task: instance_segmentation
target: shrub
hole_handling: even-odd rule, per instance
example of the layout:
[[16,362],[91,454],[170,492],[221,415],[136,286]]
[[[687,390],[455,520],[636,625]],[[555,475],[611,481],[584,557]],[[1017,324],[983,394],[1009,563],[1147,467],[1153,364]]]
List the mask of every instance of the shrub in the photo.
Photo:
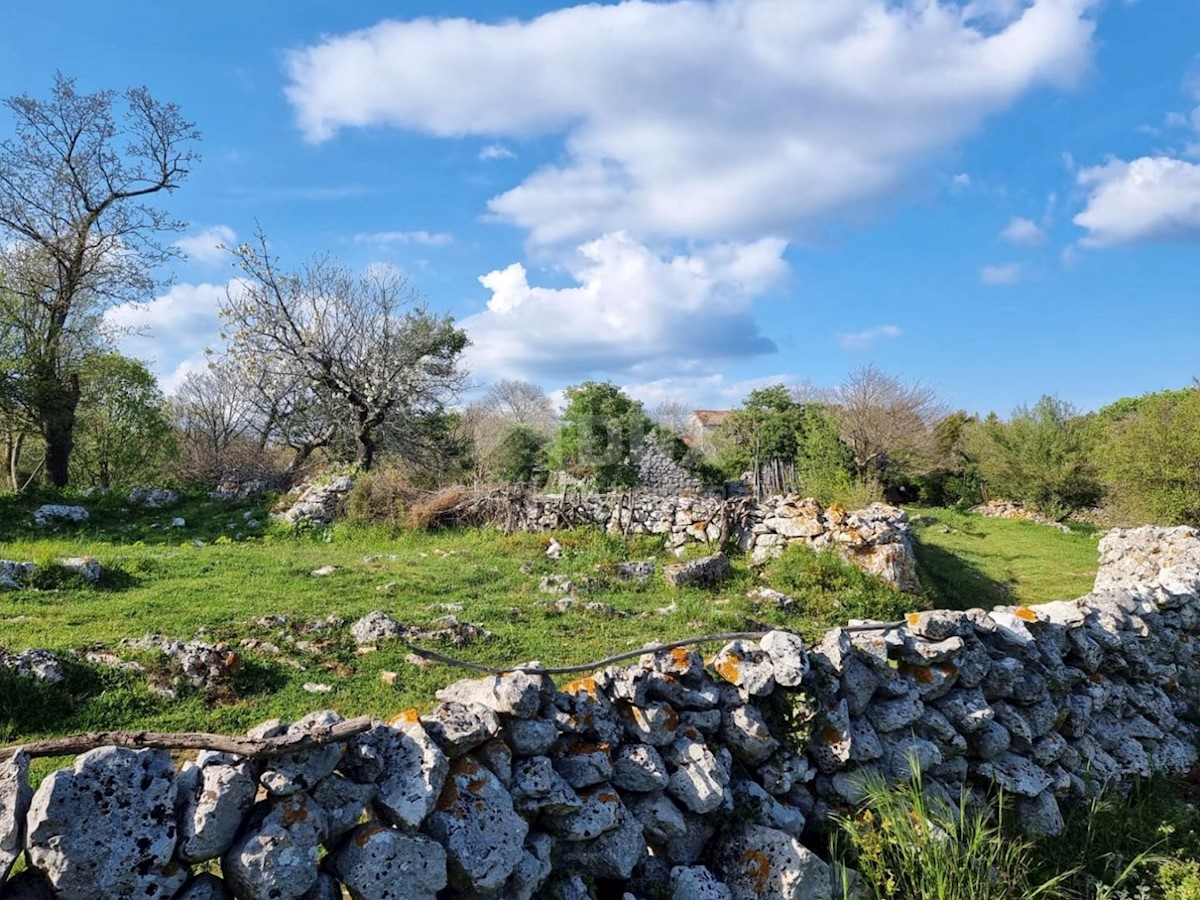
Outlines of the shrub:
[[[907,900],[1002,900],[1065,897],[1059,886],[1067,874],[1054,875],[1038,883],[1031,874],[1033,844],[1005,832],[1002,803],[991,809],[971,805],[965,795],[954,805],[924,793],[919,773],[913,780],[892,787],[877,774],[861,776],[865,795],[856,814],[834,818],[851,851],[850,864],[858,869],[870,898],[903,898]],[[845,886],[835,885],[835,892]]]
[[346,499],[347,521],[353,524],[379,524],[397,528],[405,524],[408,507],[420,496],[419,490],[412,485],[406,473],[394,466],[384,465],[359,475]]
[[522,483],[544,485],[546,478],[546,447],[550,439],[531,426],[519,424],[509,427],[486,459],[486,469],[494,478],[507,483]]
[[890,621],[899,619],[918,602],[912,595],[902,593],[883,580],[867,573],[845,561],[832,549],[816,551],[799,543],[785,548],[783,554],[768,565],[765,572],[767,584],[795,597],[806,615],[837,619],[857,618]]

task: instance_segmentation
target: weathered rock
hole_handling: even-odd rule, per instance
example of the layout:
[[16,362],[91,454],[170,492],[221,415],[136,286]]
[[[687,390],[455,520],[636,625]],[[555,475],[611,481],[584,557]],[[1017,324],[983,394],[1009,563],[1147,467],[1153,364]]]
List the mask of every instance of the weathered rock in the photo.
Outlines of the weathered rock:
[[26,816],[29,809],[31,794],[28,775],[29,757],[23,750],[19,750],[6,760],[0,761],[0,885],[23,849]]
[[809,670],[809,665],[803,642],[799,636],[784,631],[771,631],[760,640],[760,647],[767,652],[773,666],[775,683],[785,687],[798,687]]
[[181,494],[174,490],[162,488],[154,488],[146,486],[140,486],[130,490],[127,500],[131,504],[141,506],[148,509],[159,509],[177,503],[181,498]]
[[645,744],[627,744],[620,747],[613,756],[612,783],[622,790],[637,792],[652,792],[666,787],[669,779],[666,765],[659,753],[652,746]]
[[1018,825],[1027,833],[1039,836],[1056,836],[1063,831],[1065,824],[1057,801],[1052,793],[1046,790],[1031,799],[1023,796],[1018,799],[1017,808]]
[[662,791],[645,794],[636,794],[625,798],[626,807],[641,823],[647,840],[659,843],[664,843],[687,834],[687,821],[683,813]]
[[324,811],[304,793],[297,793],[264,801],[253,807],[248,823],[222,859],[222,872],[233,893],[241,900],[299,900],[317,884],[319,847],[327,831]]
[[446,756],[426,732],[413,710],[386,725],[380,724],[355,739],[349,746],[342,768],[351,778],[364,783],[376,783],[377,791],[373,807],[386,822],[404,829],[415,829],[431,811],[442,791],[450,767]]
[[176,817],[179,828],[177,855],[185,863],[197,863],[221,856],[231,845],[255,799],[258,785],[248,763],[244,760],[227,754],[202,751],[193,763],[186,763],[178,774]]
[[544,693],[552,691],[553,687],[545,676],[535,676],[522,671],[509,674],[456,682],[438,691],[436,695],[441,701],[450,701],[487,707],[495,712],[523,719],[532,718],[539,710]]
[[52,651],[38,648],[30,648],[13,655],[0,647],[0,669],[6,669],[19,676],[26,677],[51,684],[58,684],[65,681],[67,673],[66,662]]
[[571,787],[555,770],[552,761],[546,756],[521,759],[514,768],[512,794],[515,809],[522,814],[545,813],[551,815],[564,815],[581,808],[583,803]]
[[663,573],[667,583],[674,587],[691,587],[714,588],[724,581],[732,571],[728,558],[722,552],[712,555],[684,562],[670,564],[664,568]]
[[409,626],[403,625],[385,612],[377,610],[367,614],[353,623],[350,627],[350,631],[355,643],[361,646],[373,645],[387,640],[400,639],[405,639],[411,635],[413,629]]
[[[259,778],[261,784],[271,793],[277,796],[284,796],[308,790],[334,771],[342,757],[343,748],[337,744],[328,744],[270,757]],[[341,715],[330,710],[307,714],[285,730],[289,734],[311,734],[326,731],[343,720]]]
[[721,735],[726,745],[739,760],[749,765],[758,765],[771,756],[779,746],[779,742],[771,735],[768,727],[760,711],[755,707],[747,705],[735,708],[724,713]]
[[92,583],[96,583],[100,581],[102,573],[101,565],[99,561],[92,557],[67,557],[58,560],[58,566]]
[[335,773],[322,780],[309,794],[326,814],[326,835],[324,840],[327,846],[333,846],[360,822],[378,791],[375,785],[358,783]]
[[718,872],[734,900],[831,900],[829,866],[793,837],[779,830],[751,824],[732,833],[725,839],[718,855]]
[[567,842],[589,841],[618,826],[622,810],[622,802],[619,794],[608,785],[602,785],[579,792],[580,808],[561,814],[543,815],[542,822],[548,832]]
[[1004,751],[993,759],[978,764],[975,768],[979,775],[992,780],[1007,792],[1023,797],[1034,798],[1050,787],[1052,780],[1046,772],[1025,758],[1014,753]]
[[225,884],[220,878],[208,873],[203,873],[191,880],[173,900],[229,900],[232,896],[228,891]]
[[561,843],[556,846],[556,856],[560,864],[571,870],[582,872],[596,878],[628,880],[637,866],[646,856],[646,843],[641,823],[625,807],[618,798],[616,802],[617,824],[593,840]]
[[43,527],[53,522],[63,521],[73,523],[80,523],[88,521],[89,517],[88,511],[85,507],[57,504],[46,504],[39,507],[33,514],[34,523],[39,527]]
[[447,850],[450,885],[460,891],[477,891],[484,894],[499,890],[521,862],[528,825],[514,810],[511,797],[492,773],[468,756],[463,756],[454,761],[435,809],[426,820],[425,829]]
[[188,873],[172,860],[176,842],[174,815],[176,792],[174,768],[168,753],[152,750],[137,751],[108,747],[89,751],[77,759],[73,768],[56,771],[45,779],[31,800],[27,822],[27,852],[31,864],[45,873],[61,900],[93,900],[97,895],[160,898],[170,898],[184,885]]
[[670,900],[732,900],[729,888],[721,882],[705,866],[677,867],[672,868],[670,875]]
[[739,687],[751,696],[762,696],[771,692],[775,685],[775,668],[771,657],[767,651],[745,641],[737,640],[728,644],[719,651],[712,661],[712,668],[725,680]]
[[729,782],[729,772],[725,764],[715,756],[705,744],[684,737],[677,740],[668,750],[666,759],[675,768],[669,778],[667,792],[692,812],[702,814],[713,812],[725,803]]
[[556,770],[572,788],[579,789],[606,782],[612,777],[613,771],[610,744],[596,743],[577,740],[568,740],[560,752],[556,754],[554,762]]
[[447,883],[447,855],[441,845],[425,836],[408,834],[379,824],[365,824],[355,828],[340,849],[331,855],[331,868],[355,900],[434,900]]
[[558,730],[553,722],[541,719],[515,720],[507,724],[505,735],[516,756],[539,756],[549,751],[558,738]]
[[617,564],[616,573],[618,578],[625,580],[631,580],[641,583],[647,582],[653,577],[657,570],[657,564],[651,561],[635,561],[633,562],[621,562]]
[[527,837],[522,859],[507,884],[505,897],[514,900],[530,900],[552,874],[552,853],[553,841],[550,836],[542,832],[531,832]]
[[678,714],[670,704],[663,702],[647,701],[643,703],[623,705],[620,709],[626,732],[630,738],[656,746],[664,746],[672,742],[675,738],[680,719]]
[[443,702],[427,716],[420,719],[421,723],[429,734],[449,757],[456,758],[474,749],[500,733],[500,722],[495,712],[484,706],[454,702]]

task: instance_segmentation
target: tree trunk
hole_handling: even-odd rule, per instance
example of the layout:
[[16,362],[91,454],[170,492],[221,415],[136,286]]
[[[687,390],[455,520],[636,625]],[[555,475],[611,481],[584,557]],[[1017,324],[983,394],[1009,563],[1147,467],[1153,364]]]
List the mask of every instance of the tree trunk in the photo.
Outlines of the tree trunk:
[[53,376],[42,379],[38,400],[38,412],[46,445],[44,461],[46,474],[52,484],[58,487],[65,487],[69,481],[69,464],[74,445],[73,439],[77,408],[80,397],[80,387],[77,374],[71,374],[64,382]]
[[355,461],[363,471],[369,471],[373,463],[376,447],[373,435],[375,424],[374,417],[369,416],[368,411],[365,407],[357,407],[354,409],[356,424],[356,438],[358,446]]

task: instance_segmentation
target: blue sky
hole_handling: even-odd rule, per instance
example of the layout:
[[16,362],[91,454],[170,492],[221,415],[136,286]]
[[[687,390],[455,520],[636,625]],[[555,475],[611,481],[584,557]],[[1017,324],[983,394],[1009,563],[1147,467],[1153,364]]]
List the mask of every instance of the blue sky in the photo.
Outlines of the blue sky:
[[203,132],[202,160],[168,207],[188,224],[171,287],[142,307],[110,310],[110,323],[140,329],[121,346],[150,363],[168,389],[218,342],[217,306],[234,271],[213,245],[250,238],[258,222],[287,266],[327,251],[355,268],[390,262],[406,272],[433,309],[451,312],[474,340],[467,355],[477,382],[526,377],[553,391],[586,378],[611,378],[652,404],[664,398],[713,408],[734,405],[750,388],[778,381],[832,384],[863,363],[933,384],[955,407],[1004,413],[1047,392],[1092,409],[1118,397],[1187,384],[1200,372],[1200,7],[1192,0],[974,0],[962,3],[921,0],[704,0],[566,5],[547,2],[354,2],[69,2],[12,5],[0,37],[0,94],[46,96],[58,69],[89,90],[145,84],[158,99],[176,102]]

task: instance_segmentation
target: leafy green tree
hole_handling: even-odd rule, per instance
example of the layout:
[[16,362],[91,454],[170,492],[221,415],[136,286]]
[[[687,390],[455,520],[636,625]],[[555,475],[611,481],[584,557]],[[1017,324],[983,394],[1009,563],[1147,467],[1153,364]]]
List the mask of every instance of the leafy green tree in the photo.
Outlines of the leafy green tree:
[[641,403],[628,397],[621,389],[611,382],[588,381],[566,389],[567,406],[562,416],[562,426],[549,453],[550,464],[579,476],[593,478],[599,490],[636,485],[639,475],[631,456],[650,429],[651,424]]
[[83,386],[77,420],[75,454],[78,468],[92,484],[103,487],[151,482],[159,479],[165,464],[177,454],[165,400],[152,373],[139,361],[112,352],[87,358],[81,368]]
[[853,457],[848,446],[840,438],[837,425],[823,403],[797,401],[784,385],[777,385],[750,392],[740,409],[732,411],[718,431],[715,440],[719,448],[718,459],[725,472],[732,477],[778,462],[786,463],[793,471],[794,487],[823,500],[828,500],[843,494],[852,482]]
[[546,469],[546,448],[550,441],[546,435],[533,426],[520,424],[511,426],[506,430],[486,460],[486,468],[493,478],[509,483],[544,484]]
[[1098,417],[1104,426],[1102,459],[1105,482],[1126,515],[1159,523],[1200,525],[1200,387],[1185,390],[1161,392],[1138,398],[1127,398],[1101,410]]
[[1007,423],[993,414],[966,432],[967,451],[977,460],[981,476],[990,494],[1020,501],[1046,516],[1062,521],[1074,511],[1098,504],[1103,493],[1095,463],[1096,437],[1092,424],[1069,404],[1052,396],[1044,396],[1032,407],[1019,406]]

